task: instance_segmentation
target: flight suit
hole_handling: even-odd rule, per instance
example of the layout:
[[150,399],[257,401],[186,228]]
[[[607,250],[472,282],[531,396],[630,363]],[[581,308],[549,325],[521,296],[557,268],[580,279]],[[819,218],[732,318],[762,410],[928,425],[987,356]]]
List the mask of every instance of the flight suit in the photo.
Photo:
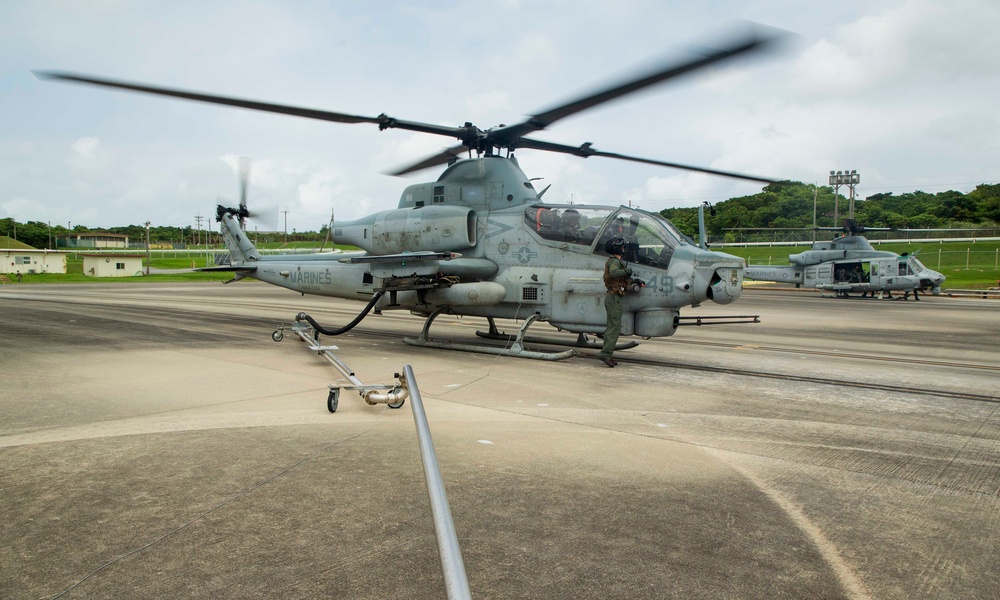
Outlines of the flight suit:
[[612,358],[621,330],[621,321],[623,313],[623,296],[632,271],[621,258],[613,256],[606,261],[604,272],[604,282],[608,291],[605,297],[605,306],[607,314],[607,323],[604,335],[603,347],[598,357],[603,360]]

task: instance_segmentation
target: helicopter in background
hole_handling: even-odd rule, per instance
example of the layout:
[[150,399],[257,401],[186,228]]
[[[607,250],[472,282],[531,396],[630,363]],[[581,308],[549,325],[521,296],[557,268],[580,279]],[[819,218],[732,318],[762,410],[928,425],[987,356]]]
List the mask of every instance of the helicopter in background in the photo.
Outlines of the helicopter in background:
[[[586,335],[603,333],[606,323],[603,274],[607,241],[621,236],[626,242],[626,259],[644,286],[636,284],[624,301],[622,335],[646,338],[672,335],[679,326],[760,322],[756,315],[680,317],[682,307],[696,307],[706,301],[728,305],[741,295],[745,260],[698,246],[662,216],[631,207],[545,203],[514,157],[515,149],[532,149],[586,157],[599,156],[767,183],[772,179],[596,150],[589,142],[573,147],[526,137],[566,117],[655,84],[770,46],[778,37],[754,35],[686,62],[666,65],[638,77],[534,115],[522,122],[483,130],[470,123],[455,127],[401,120],[383,114],[371,117],[224,97],[64,73],[35,73],[41,77],[349,124],[364,123],[455,138],[461,143],[391,173],[400,175],[440,165],[448,165],[436,181],[409,185],[402,192],[398,207],[349,222],[332,223],[332,241],[361,248],[362,252],[306,255],[262,255],[246,236],[246,172],[242,173],[240,206],[218,206],[217,217],[232,261],[228,265],[207,269],[234,272],[233,282],[248,277],[300,292],[368,302],[354,322],[333,331],[325,328],[303,313],[319,334],[336,335],[352,328],[371,311],[405,310],[426,318],[420,336],[403,340],[415,345],[553,360],[572,356],[576,351],[551,352],[527,350],[526,342],[598,348]],[[448,342],[429,338],[432,320],[444,313],[487,318],[489,330],[478,335],[507,342],[504,347]],[[528,338],[524,333],[536,320],[578,335],[575,342],[552,338]],[[496,329],[497,317],[523,321],[516,335],[510,336]],[[620,344],[619,349],[636,345],[633,341]]]
[[902,292],[904,301],[912,293],[915,300],[919,300],[919,292],[926,291],[938,296],[946,276],[925,266],[912,254],[897,254],[893,252],[874,249],[866,238],[859,234],[866,230],[852,219],[846,219],[843,228],[816,228],[820,230],[836,230],[844,233],[831,241],[815,242],[810,250],[789,256],[790,266],[747,265],[745,277],[752,280],[791,283],[796,286],[835,292],[837,298],[847,298],[853,293],[892,298],[892,292]]

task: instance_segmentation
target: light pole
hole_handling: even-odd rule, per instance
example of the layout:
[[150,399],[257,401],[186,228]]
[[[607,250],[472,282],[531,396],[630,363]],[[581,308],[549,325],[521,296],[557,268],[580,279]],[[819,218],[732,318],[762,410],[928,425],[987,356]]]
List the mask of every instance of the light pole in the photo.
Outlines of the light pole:
[[816,220],[816,216],[818,193],[818,183],[814,185],[814,202],[813,213],[812,236],[812,240],[815,244],[816,238],[817,224]]
[[150,221],[145,221],[146,235],[146,252],[147,256],[146,267],[146,275],[150,275],[150,258],[151,260],[150,251],[150,232],[149,234]]
[[839,219],[839,187],[842,185],[848,185],[850,192],[849,219],[854,220],[854,209],[855,187],[860,181],[860,176],[856,170],[846,171],[834,171],[830,170],[829,184],[835,188],[835,203],[834,226],[837,226]]

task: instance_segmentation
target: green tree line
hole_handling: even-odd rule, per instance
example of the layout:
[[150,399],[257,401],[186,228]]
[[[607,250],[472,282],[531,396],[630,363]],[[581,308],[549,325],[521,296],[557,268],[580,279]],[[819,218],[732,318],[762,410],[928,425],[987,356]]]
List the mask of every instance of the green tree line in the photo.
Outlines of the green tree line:
[[[146,229],[141,225],[134,225],[104,228],[94,228],[83,225],[76,225],[72,229],[37,221],[18,222],[11,218],[2,218],[0,222],[0,235],[12,238],[38,249],[55,248],[57,236],[73,233],[84,233],[103,232],[128,235],[130,244],[145,245]],[[197,230],[190,226],[185,227],[163,226],[154,227],[149,228],[149,240],[151,244],[171,243],[185,245],[206,244],[206,232]],[[320,241],[325,239],[327,226],[325,224],[319,232],[293,232],[288,234],[288,241]],[[261,242],[282,241],[285,237],[283,233],[272,232],[256,234],[251,232],[250,236],[258,235]],[[210,232],[210,243],[218,245],[221,241],[217,232]]]
[[[966,194],[954,190],[933,194],[917,191],[902,194],[882,193],[855,200],[855,220],[864,227],[906,229],[995,227],[1000,226],[1000,184],[982,184]],[[766,185],[759,194],[729,199],[715,205],[716,214],[710,218],[706,217],[706,228],[710,236],[723,236],[729,228],[812,228],[814,199],[817,228],[841,226],[849,211],[849,200],[841,194],[835,197],[833,187],[787,181]],[[697,207],[664,209],[660,214],[671,220],[684,233],[696,239],[698,231]],[[834,224],[835,211],[841,223]]]

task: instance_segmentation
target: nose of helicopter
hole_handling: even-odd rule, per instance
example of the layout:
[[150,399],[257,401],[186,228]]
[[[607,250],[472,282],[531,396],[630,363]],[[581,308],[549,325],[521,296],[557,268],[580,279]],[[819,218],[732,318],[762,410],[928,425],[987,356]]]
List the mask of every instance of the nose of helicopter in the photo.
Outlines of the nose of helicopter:
[[931,288],[932,294],[936,295],[940,293],[941,287],[946,278],[942,273],[928,269],[926,269],[920,273],[920,282],[922,289]]

